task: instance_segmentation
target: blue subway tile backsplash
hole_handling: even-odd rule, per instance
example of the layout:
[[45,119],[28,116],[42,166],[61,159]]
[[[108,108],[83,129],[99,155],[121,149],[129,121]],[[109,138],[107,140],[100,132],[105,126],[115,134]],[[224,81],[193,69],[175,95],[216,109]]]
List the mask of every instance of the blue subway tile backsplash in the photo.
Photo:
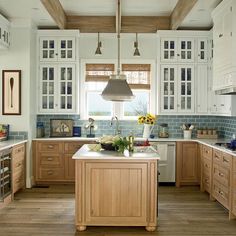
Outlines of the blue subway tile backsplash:
[[[179,115],[165,115],[159,116],[153,130],[153,134],[157,137],[158,132],[158,128],[161,123],[167,123],[169,128],[169,137],[182,137],[183,133],[180,127],[183,123],[192,124],[196,127],[193,131],[193,137],[196,137],[196,128],[213,128],[217,129],[220,137],[231,138],[234,133],[236,134],[236,117],[207,116],[201,116]],[[45,131],[45,135],[48,136],[50,135],[50,119],[74,119],[74,126],[82,126],[81,130],[82,136],[86,136],[87,132],[83,125],[88,121],[86,120],[80,120],[80,115],[37,115],[37,121],[44,123]],[[137,120],[133,121],[121,120],[119,121],[123,136],[127,136],[132,132],[136,136],[142,136],[143,129],[143,125],[137,124]],[[115,133],[115,125],[111,127],[110,124],[110,120],[96,120],[95,123],[98,127],[95,133],[97,137],[104,135],[113,134]]]

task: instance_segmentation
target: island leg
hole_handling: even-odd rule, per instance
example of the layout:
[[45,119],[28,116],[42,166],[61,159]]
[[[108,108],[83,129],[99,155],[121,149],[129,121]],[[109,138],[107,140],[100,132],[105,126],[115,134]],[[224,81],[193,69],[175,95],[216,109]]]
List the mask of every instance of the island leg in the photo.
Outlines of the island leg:
[[77,228],[78,231],[85,231],[86,230],[86,226],[82,225],[78,225]]
[[147,226],[145,227],[146,231],[151,232],[155,231],[156,229],[156,227],[154,226]]

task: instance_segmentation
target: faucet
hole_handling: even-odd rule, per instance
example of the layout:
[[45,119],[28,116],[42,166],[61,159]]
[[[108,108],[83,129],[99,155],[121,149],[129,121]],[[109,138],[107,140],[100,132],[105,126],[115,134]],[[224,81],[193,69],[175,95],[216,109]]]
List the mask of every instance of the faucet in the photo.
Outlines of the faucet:
[[113,116],[111,119],[110,126],[114,125],[113,124],[113,120],[116,120],[116,129],[115,134],[117,135],[121,134],[121,130],[119,125],[119,121],[117,116]]

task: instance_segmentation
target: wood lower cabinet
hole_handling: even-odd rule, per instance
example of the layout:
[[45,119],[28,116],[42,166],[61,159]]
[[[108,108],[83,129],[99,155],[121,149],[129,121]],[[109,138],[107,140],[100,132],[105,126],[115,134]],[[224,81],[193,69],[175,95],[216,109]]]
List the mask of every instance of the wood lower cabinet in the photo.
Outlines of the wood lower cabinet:
[[235,217],[234,218],[236,217],[236,159],[234,156],[233,161],[233,166],[232,175],[232,179],[231,190],[232,188],[231,195],[232,193],[231,198],[232,203],[231,201],[232,206],[231,209],[232,209],[232,213]]
[[197,185],[199,184],[199,180],[198,173],[199,173],[198,169],[200,168],[198,162],[199,164],[198,157],[198,144],[194,142],[177,142],[176,149],[176,154],[177,152],[176,159],[176,186],[179,187],[182,185]]
[[212,176],[213,180],[212,189],[212,197],[214,198],[225,207],[225,208],[230,209],[230,203],[231,179],[232,167],[232,156],[226,153],[217,150],[213,150],[213,163]]
[[12,152],[12,192],[13,194],[17,192],[19,190],[23,188],[25,188],[25,144],[21,144],[14,146]]
[[205,191],[211,194],[212,180],[212,153],[213,151],[211,147],[204,145],[202,145],[201,160],[201,191]]
[[110,159],[102,160],[78,160],[76,162],[76,221],[77,229],[81,231],[86,229],[86,226],[92,225],[117,226],[146,226],[146,230],[154,230],[156,226],[157,214],[157,161],[149,160],[114,160]]
[[47,140],[43,141],[33,141],[34,149],[33,147],[34,152],[33,157],[34,155],[34,170],[35,180],[36,184],[47,182],[75,182],[75,162],[72,158],[73,154],[85,143],[93,143],[93,141],[55,141]]

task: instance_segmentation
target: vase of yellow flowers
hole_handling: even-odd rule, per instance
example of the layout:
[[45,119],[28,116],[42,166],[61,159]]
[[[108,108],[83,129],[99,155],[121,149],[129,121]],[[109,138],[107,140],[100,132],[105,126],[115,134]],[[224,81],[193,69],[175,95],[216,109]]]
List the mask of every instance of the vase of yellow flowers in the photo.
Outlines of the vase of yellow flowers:
[[144,125],[143,132],[143,138],[147,139],[149,138],[152,131],[154,127],[155,121],[156,123],[156,118],[155,116],[148,113],[144,116],[139,116],[138,118],[138,122],[139,124],[143,124]]

